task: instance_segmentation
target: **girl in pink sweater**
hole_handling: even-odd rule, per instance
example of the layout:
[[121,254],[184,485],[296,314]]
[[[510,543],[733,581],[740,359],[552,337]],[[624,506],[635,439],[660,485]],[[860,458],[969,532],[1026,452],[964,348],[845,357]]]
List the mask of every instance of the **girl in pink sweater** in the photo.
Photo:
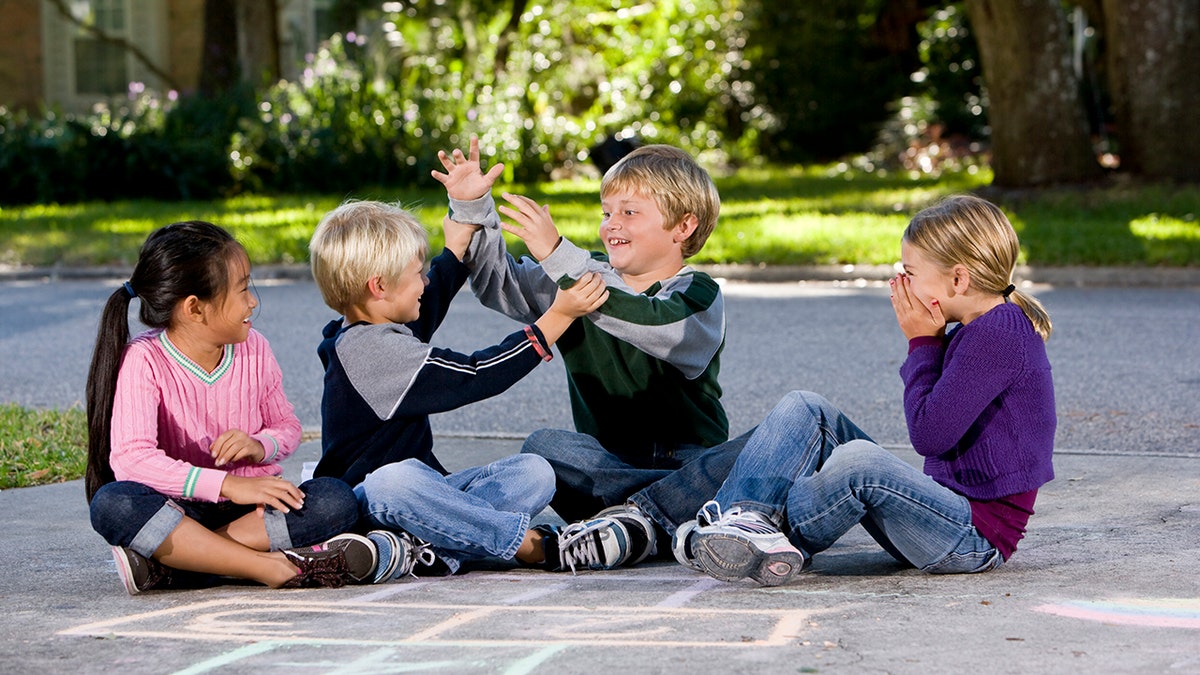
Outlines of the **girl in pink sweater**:
[[[298,448],[302,429],[282,388],[282,374],[264,337],[251,329],[251,317],[258,303],[250,285],[250,265],[244,249],[224,230],[206,222],[174,223],[149,235],[130,280],[110,296],[103,310],[87,385],[89,446],[86,488],[93,528],[112,545],[118,572],[131,595],[150,589],[203,585],[215,575],[255,580],[272,587],[333,586],[370,580],[378,558],[375,547],[366,537],[346,533],[358,520],[357,502],[349,486],[335,479],[321,478],[297,486],[283,479],[278,462]],[[140,321],[151,329],[129,340],[128,307],[134,296],[140,299]]]

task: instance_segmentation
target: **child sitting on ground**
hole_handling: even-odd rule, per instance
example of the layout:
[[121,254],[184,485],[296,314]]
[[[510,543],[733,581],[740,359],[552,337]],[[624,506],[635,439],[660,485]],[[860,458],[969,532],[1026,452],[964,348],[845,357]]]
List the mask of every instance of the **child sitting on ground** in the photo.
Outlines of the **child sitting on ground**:
[[892,280],[892,304],[900,327],[908,341],[908,355],[899,372],[905,384],[904,408],[912,446],[925,459],[922,472],[875,444],[824,398],[807,392],[793,392],[757,427],[722,487],[694,520],[677,529],[674,548],[679,561],[726,582],[748,578],[766,586],[783,584],[858,523],[896,560],[931,573],[987,572],[1011,558],[1024,534],[1039,488],[1053,478],[1052,456],[1056,421],[1052,376],[1044,344],[1051,332],[1050,318],[1037,300],[1016,288],[1011,279],[1020,252],[1017,236],[1001,209],[982,199],[960,195],[923,210],[912,219],[901,240],[902,273]]
[[[646,145],[626,156],[607,172],[600,187],[600,236],[606,252],[589,254],[558,234],[548,208],[520,195],[503,194],[510,205],[499,209],[516,223],[501,223],[490,192],[504,165],[481,171],[477,138],[472,137],[468,152],[439,153],[445,172],[432,172],[446,187],[454,220],[481,225],[465,257],[475,294],[486,306],[524,322],[548,308],[560,286],[589,274],[601,274],[611,293],[608,301],[596,312],[572,325],[559,343],[566,367],[575,432],[551,429],[537,430],[526,439],[521,452],[545,457],[554,468],[558,487],[550,506],[570,524],[560,532],[561,569],[605,569],[638,563],[656,552],[658,539],[669,540],[678,523],[690,519],[726,476],[745,438],[728,441],[728,424],[717,379],[725,335],[723,300],[717,281],[683,262],[700,250],[716,225],[721,201],[710,177],[687,152],[665,145]],[[533,258],[515,259],[506,252],[503,230],[522,238]]]
[[[245,251],[227,232],[207,222],[174,223],[149,235],[130,279],[110,295],[102,314],[87,385],[89,444],[86,486],[93,528],[112,545],[117,568],[128,592],[198,585],[217,575],[254,580],[272,587],[336,586],[368,580],[376,568],[376,550],[368,539],[348,532],[358,517],[354,494],[344,482],[330,478],[312,480],[296,486],[282,478],[279,462],[298,448],[302,428],[283,392],[281,372],[264,337],[252,329],[251,318],[258,302],[250,286],[250,265]],[[128,308],[134,297],[140,298],[140,321],[151,329],[129,340]]]
[[498,344],[467,355],[428,344],[446,315],[451,301],[468,277],[461,260],[472,230],[446,219],[446,249],[423,271],[428,245],[424,228],[404,209],[377,202],[349,202],[325,215],[310,241],[312,273],[327,305],[342,315],[326,325],[318,351],[326,373],[322,405],[322,455],[314,475],[337,477],[354,486],[364,519],[379,530],[368,535],[381,549],[376,582],[409,574],[419,565],[427,575],[443,568],[454,574],[468,560],[513,558],[533,566],[559,557],[539,531],[530,530],[530,518],[545,508],[554,492],[553,473],[544,459],[530,455],[510,456],[484,466],[449,473],[434,454],[429,416],[500,394],[551,355],[551,347],[576,318],[592,311],[609,297],[599,275],[586,275],[569,289],[560,291],[539,317]]

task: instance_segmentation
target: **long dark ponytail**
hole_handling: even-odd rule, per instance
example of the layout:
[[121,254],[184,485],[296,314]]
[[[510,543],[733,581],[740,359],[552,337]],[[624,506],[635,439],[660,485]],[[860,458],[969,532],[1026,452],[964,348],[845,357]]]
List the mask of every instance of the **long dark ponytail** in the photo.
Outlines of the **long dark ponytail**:
[[99,488],[115,479],[109,461],[111,450],[111,424],[118,373],[124,349],[130,337],[128,318],[129,305],[135,295],[140,299],[139,320],[149,328],[165,328],[169,325],[176,303],[193,295],[202,300],[211,300],[224,294],[228,283],[228,262],[235,253],[242,253],[243,249],[228,232],[210,223],[197,220],[171,224],[152,233],[143,245],[130,280],[110,295],[102,311],[87,382],[88,456],[85,484],[88,503]]

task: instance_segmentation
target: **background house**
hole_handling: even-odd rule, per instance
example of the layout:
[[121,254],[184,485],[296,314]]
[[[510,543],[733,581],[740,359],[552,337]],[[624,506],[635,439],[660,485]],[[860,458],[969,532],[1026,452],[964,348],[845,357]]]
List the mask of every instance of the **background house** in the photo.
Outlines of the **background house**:
[[[70,111],[85,111],[95,103],[126,95],[132,81],[151,89],[190,92],[199,86],[204,51],[206,0],[0,0],[0,106],[37,110],[44,106]],[[238,9],[256,10],[269,5],[276,21],[280,76],[291,77],[302,67],[304,55],[316,49],[318,31],[333,0],[237,0]],[[238,40],[238,53],[244,69],[258,45],[245,38]],[[238,30],[232,22],[226,30]]]

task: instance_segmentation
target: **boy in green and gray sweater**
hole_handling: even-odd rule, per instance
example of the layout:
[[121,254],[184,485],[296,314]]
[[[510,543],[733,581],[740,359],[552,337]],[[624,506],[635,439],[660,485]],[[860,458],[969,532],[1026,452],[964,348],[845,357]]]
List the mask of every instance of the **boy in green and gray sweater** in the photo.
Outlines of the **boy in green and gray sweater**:
[[[600,272],[611,296],[597,311],[574,323],[557,343],[567,369],[575,432],[545,428],[528,436],[521,451],[545,457],[555,470],[557,490],[551,506],[569,525],[556,532],[563,559],[560,568],[606,569],[636,563],[656,553],[658,539],[667,542],[678,525],[691,519],[728,473],[745,439],[728,440],[728,424],[717,379],[725,332],[723,297],[713,278],[685,265],[684,260],[698,252],[716,225],[721,202],[709,175],[685,151],[655,144],[636,149],[608,171],[601,185],[602,218],[599,231],[606,252],[588,253],[559,235],[547,206],[507,192],[498,214],[490,190],[504,165],[481,171],[477,138],[472,138],[468,152],[438,153],[446,172],[432,172],[447,188],[452,221],[477,228],[466,256],[472,289],[483,304],[522,322],[541,315],[559,287],[570,284],[588,272]],[[506,251],[502,230],[524,240],[532,256],[516,260]],[[501,222],[499,214],[515,222]]]

